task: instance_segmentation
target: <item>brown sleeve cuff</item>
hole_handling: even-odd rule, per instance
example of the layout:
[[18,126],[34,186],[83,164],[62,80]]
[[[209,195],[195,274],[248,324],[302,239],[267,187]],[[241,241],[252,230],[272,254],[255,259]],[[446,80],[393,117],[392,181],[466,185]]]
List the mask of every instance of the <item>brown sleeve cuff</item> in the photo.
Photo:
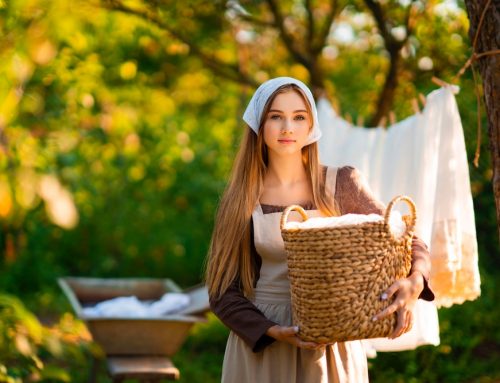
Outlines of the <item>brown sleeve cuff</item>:
[[251,347],[253,352],[259,352],[263,350],[274,342],[276,341],[276,339],[265,334],[268,329],[276,324],[271,321],[267,321],[269,322],[265,324],[265,326],[263,322],[263,327],[261,328],[262,332],[262,335],[258,338],[256,342],[246,343],[250,345],[252,343],[253,343],[253,347]]
[[426,245],[418,236],[414,236],[412,240],[412,264],[410,274],[414,271],[418,271],[422,274],[424,282],[424,287],[422,291],[419,296],[419,298],[428,301],[432,301],[436,298],[429,284],[429,281],[431,265],[430,254]]
[[239,287],[239,281],[235,280],[231,286],[218,299],[212,298],[209,299],[211,309],[218,318],[231,330],[237,335],[255,352],[263,350],[268,345],[275,340],[265,334],[268,329],[276,324],[266,318],[264,314],[250,301],[244,296]]
[[433,301],[435,298],[435,296],[433,292],[429,286],[428,280],[425,277],[423,278],[424,282],[424,287],[422,291],[419,296],[419,299],[422,299],[426,301]]

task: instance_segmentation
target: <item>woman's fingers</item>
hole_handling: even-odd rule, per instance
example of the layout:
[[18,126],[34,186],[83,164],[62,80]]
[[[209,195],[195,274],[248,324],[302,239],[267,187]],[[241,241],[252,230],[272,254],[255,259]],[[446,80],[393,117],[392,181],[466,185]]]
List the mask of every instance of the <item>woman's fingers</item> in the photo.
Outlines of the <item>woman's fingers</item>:
[[[373,316],[372,320],[376,321],[391,315],[395,312],[397,312],[397,323],[395,328],[388,338],[395,338],[410,330],[413,324],[413,315],[411,310],[418,298],[419,289],[414,286],[422,280],[412,277],[399,280],[395,282],[382,294],[381,299],[385,300],[390,298],[396,294],[395,300],[385,309]],[[420,276],[416,274],[418,278]]]
[[312,349],[317,349],[321,347],[322,347],[322,345],[312,342],[308,342],[300,340],[300,338],[296,337],[297,338],[297,342],[296,345],[301,348]]
[[293,326],[287,327],[285,326],[275,325],[271,327],[266,331],[266,334],[278,340],[285,340],[288,338],[296,335],[298,331],[298,327],[297,326]]
[[301,339],[296,335],[298,332],[298,326],[291,326],[289,327],[281,327],[280,330],[281,334],[281,339],[290,343],[298,347],[308,349],[320,349],[324,345],[313,342],[305,341]]
[[292,326],[288,327],[282,326],[280,329],[281,335],[284,337],[288,337],[295,336],[298,332],[298,327],[296,326]]
[[413,314],[411,310],[406,309],[398,311],[398,316],[397,325],[396,327],[389,337],[389,338],[394,339],[411,330],[413,323]]
[[297,337],[297,338],[299,341],[298,347],[309,349],[317,350],[322,348],[326,345],[313,342],[302,341],[301,339]]
[[399,280],[395,282],[381,295],[381,299],[384,300],[390,299],[401,287],[401,283]]
[[379,313],[375,315],[372,319],[374,321],[381,319],[388,316],[392,314],[404,306],[404,300],[402,299],[397,299],[390,305],[385,309]]
[[405,333],[410,331],[413,325],[413,313],[412,311],[408,311],[407,317],[407,321],[405,331],[404,331]]
[[397,324],[395,328],[391,334],[389,336],[390,340],[398,337],[402,334],[406,321],[406,317],[405,312],[398,312],[397,319]]
[[319,349],[325,346],[324,345],[313,342],[304,341],[297,336],[298,330],[299,330],[297,326],[283,326],[275,325],[270,328],[267,333],[271,336],[280,341],[284,341],[301,348],[310,349]]

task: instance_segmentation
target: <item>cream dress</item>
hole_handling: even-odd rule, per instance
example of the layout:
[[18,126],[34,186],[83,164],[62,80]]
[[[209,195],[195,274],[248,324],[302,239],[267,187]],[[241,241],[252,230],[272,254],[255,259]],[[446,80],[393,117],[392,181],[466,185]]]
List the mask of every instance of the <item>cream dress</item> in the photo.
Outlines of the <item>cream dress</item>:
[[[311,350],[298,348],[286,342],[276,341],[260,352],[254,353],[243,340],[231,331],[227,343],[223,364],[222,383],[301,383],[340,382],[359,383],[368,382],[368,372],[366,356],[361,341],[344,342],[326,346],[318,350]],[[255,291],[253,302],[257,308],[263,312],[266,317],[282,326],[293,326],[292,319],[290,288],[287,272],[286,254],[280,230],[281,212],[264,214],[259,203],[253,212],[254,238],[255,247],[262,260],[260,275]],[[331,196],[335,195],[335,189],[337,168],[328,167],[326,178],[326,186]],[[306,210],[309,217],[317,217],[322,215],[319,210]],[[289,220],[299,220],[300,216],[296,211],[289,214]]]

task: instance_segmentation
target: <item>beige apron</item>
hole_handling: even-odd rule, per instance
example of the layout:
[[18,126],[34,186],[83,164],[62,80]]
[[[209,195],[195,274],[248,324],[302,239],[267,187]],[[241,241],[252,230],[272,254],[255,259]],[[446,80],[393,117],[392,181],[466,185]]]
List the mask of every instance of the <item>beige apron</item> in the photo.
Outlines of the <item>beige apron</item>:
[[[339,382],[359,383],[368,382],[367,361],[363,347],[360,341],[338,343],[316,350],[300,349],[286,342],[276,341],[261,352],[254,353],[236,333],[230,332],[224,358],[222,376],[222,383],[296,383]],[[286,253],[280,230],[281,212],[264,214],[259,203],[252,215],[253,219],[255,248],[263,260],[253,302],[264,314],[267,318],[283,326],[293,326],[292,318],[289,281],[287,275]],[[325,184],[333,197],[335,193],[336,175],[337,169],[328,167]],[[322,216],[319,210],[307,210],[308,217]],[[288,221],[300,220],[300,215],[296,212],[291,212]]]

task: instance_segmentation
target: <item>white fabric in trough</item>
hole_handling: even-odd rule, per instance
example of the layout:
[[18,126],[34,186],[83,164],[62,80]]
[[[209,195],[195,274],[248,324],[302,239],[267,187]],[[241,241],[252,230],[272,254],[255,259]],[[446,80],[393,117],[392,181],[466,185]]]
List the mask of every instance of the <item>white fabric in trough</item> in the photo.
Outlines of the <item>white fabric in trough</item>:
[[189,305],[190,301],[189,295],[180,293],[165,293],[158,301],[148,302],[141,301],[135,296],[119,297],[100,302],[94,306],[83,308],[83,314],[87,317],[130,317],[143,318],[160,317],[166,315],[173,314],[183,309]]

